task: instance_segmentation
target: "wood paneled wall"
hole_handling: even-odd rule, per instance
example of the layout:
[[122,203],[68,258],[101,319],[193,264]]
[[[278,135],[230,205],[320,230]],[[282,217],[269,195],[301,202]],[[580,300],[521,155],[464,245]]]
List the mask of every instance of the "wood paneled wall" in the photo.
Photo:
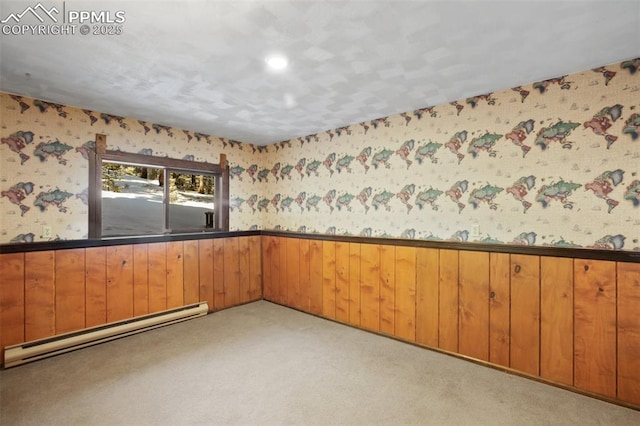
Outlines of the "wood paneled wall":
[[640,264],[515,254],[344,242],[325,240],[262,236],[264,292],[265,299],[365,329],[382,333],[422,345],[452,352],[516,370],[528,375],[640,406]]
[[0,255],[0,362],[3,360],[5,346],[24,342],[203,301],[208,301],[210,311],[217,310],[262,298],[261,236],[256,236],[238,237],[73,249],[4,254]]
[[640,263],[631,263],[516,254],[281,237],[265,235],[0,254],[0,348],[11,345],[206,300],[213,311],[261,298],[368,330],[510,368],[541,379],[640,406]]

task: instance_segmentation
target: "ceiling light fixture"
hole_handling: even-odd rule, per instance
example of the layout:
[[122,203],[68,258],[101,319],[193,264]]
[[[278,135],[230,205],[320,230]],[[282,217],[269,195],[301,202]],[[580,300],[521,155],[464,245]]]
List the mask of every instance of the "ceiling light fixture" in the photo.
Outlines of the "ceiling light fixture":
[[266,58],[266,62],[269,67],[274,70],[281,70],[285,69],[288,65],[288,61],[287,58],[281,55],[274,55]]

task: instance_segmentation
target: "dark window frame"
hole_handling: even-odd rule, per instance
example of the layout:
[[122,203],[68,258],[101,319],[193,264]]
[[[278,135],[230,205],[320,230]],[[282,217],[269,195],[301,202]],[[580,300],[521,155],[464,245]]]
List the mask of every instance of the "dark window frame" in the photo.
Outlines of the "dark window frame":
[[[120,237],[102,237],[102,162],[109,162],[162,168],[169,172],[213,175],[215,180],[214,203],[215,207],[214,224],[213,228],[207,229],[169,231],[161,234],[229,232],[229,169],[225,155],[221,154],[219,163],[212,163],[200,162],[117,151],[106,150],[106,136],[98,134],[96,138],[96,148],[89,156],[89,187],[88,191],[89,223],[89,238],[93,239],[112,238],[122,238]],[[163,203],[165,220],[164,227],[168,228],[168,216],[169,202],[165,199]],[[165,188],[168,188],[169,173],[164,173],[164,180]],[[146,237],[149,235],[131,235],[126,238]]]

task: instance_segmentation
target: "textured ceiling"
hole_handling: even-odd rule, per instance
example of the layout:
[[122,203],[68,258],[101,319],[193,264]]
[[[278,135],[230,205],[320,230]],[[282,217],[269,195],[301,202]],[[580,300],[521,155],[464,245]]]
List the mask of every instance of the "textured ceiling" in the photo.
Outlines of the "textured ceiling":
[[[56,36],[2,35],[0,43],[0,90],[8,92],[258,144],[266,144],[575,72],[640,56],[640,1],[280,1],[65,1],[64,8],[126,12],[123,34],[117,36],[81,35]],[[289,57],[290,67],[284,72],[268,72],[265,66],[265,56],[278,51]],[[37,1],[0,2],[0,20],[23,11],[26,5],[37,5]],[[42,0],[43,6],[62,8],[64,2]]]

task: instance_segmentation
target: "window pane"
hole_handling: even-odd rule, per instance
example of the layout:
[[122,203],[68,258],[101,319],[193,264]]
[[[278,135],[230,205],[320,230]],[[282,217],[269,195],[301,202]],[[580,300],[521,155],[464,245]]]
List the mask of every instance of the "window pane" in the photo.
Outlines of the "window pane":
[[181,172],[170,172],[169,211],[169,228],[173,231],[179,230],[210,229],[214,227],[213,211],[214,207],[214,176],[210,175],[198,175]]
[[106,237],[142,235],[155,235],[163,233],[163,202],[162,169],[141,166],[137,166],[103,162],[102,169],[102,235]]

